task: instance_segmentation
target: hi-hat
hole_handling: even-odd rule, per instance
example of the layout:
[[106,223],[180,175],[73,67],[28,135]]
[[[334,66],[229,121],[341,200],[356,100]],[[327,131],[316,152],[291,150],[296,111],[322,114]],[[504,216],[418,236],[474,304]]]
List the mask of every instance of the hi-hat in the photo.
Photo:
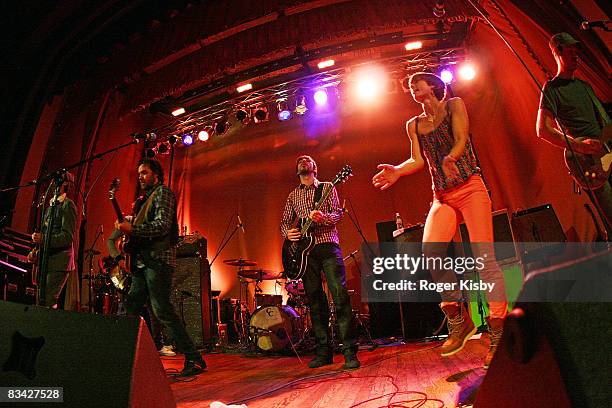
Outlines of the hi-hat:
[[244,278],[250,279],[263,280],[272,280],[280,278],[281,274],[282,273],[270,270],[258,269],[251,269],[249,270],[243,270],[238,272],[238,275]]
[[258,262],[250,260],[241,258],[237,259],[228,259],[223,261],[224,263],[228,265],[241,267],[250,266],[256,266]]

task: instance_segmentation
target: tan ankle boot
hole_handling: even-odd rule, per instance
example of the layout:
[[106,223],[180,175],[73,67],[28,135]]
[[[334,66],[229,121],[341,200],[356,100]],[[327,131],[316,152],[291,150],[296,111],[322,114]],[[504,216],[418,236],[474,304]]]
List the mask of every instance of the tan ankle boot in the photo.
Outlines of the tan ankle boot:
[[486,317],[489,329],[490,345],[487,355],[485,356],[484,367],[486,369],[489,367],[497,348],[503,333],[504,318],[496,318]]
[[477,330],[470,317],[465,304],[454,303],[441,306],[441,308],[447,317],[449,335],[447,339],[440,349],[442,357],[450,356],[460,351],[464,346],[466,342],[471,336],[475,334]]

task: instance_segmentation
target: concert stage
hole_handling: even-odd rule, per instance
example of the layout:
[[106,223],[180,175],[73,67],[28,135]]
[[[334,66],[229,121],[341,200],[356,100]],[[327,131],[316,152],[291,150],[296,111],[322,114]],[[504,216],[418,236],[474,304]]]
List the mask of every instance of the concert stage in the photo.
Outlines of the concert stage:
[[[354,407],[369,408],[387,406],[394,392],[393,402],[408,407],[456,407],[473,399],[473,392],[477,389],[486,373],[482,366],[489,340],[485,337],[468,341],[464,350],[451,358],[440,358],[438,347],[441,342],[417,343],[383,346],[371,352],[364,350],[358,354],[363,366],[359,370],[341,371],[343,356],[336,354],[333,365],[317,369],[309,369],[306,365],[312,356],[301,356],[301,363],[296,356],[252,355],[236,353],[209,354],[205,356],[208,366],[205,373],[186,381],[177,381],[171,377],[171,386],[178,408],[207,407],[215,400],[225,403],[246,404],[249,408],[270,407],[300,408],[305,407],[326,407],[343,408]],[[167,373],[182,369],[182,357],[163,357],[162,361]]]

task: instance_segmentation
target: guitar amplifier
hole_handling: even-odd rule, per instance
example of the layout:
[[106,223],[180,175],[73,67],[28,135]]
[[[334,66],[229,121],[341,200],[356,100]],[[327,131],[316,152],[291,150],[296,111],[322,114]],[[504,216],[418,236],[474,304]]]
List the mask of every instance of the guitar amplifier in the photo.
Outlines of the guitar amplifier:
[[173,288],[171,296],[171,300],[179,317],[184,323],[188,332],[197,346],[201,346],[210,342],[212,336],[211,301],[211,290],[210,267],[207,259],[199,257],[178,257],[177,264],[173,277]]
[[199,256],[203,258],[207,258],[207,239],[200,234],[196,232],[196,233],[190,235],[180,236],[177,245],[176,257],[190,257]]

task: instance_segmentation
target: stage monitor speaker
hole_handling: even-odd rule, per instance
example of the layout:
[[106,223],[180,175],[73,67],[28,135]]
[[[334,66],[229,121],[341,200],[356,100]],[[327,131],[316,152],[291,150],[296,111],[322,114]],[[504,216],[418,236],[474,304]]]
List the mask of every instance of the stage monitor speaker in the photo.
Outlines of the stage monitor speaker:
[[[111,317],[91,314],[68,312],[7,302],[0,302],[0,319],[2,326],[0,333],[0,384],[5,387],[63,387],[63,407],[176,407],[175,401],[156,349],[145,324],[141,319],[129,317]],[[12,406],[32,406],[36,404],[20,403]]]
[[[502,338],[496,354],[478,392],[475,407],[513,408],[518,407],[561,408],[568,407],[608,407],[612,393],[610,386],[611,368],[609,352],[612,333],[609,318],[612,313],[612,302],[521,302],[527,294],[540,291],[543,280],[550,282],[566,279],[568,273],[580,274],[585,271],[600,271],[602,263],[607,265],[607,271],[611,270],[612,257],[609,252],[602,255],[591,257],[580,262],[545,272],[538,271],[528,278],[517,303],[506,319]],[[611,294],[610,279],[591,282],[594,291]],[[601,291],[601,285],[607,286]]]
[[211,314],[212,310],[211,299],[211,283],[210,268],[207,259],[197,256],[193,257],[177,257],[177,266],[173,278],[173,288],[171,300],[179,317],[183,320],[187,330],[196,345],[201,346],[208,344],[211,340],[212,336],[212,323]]

